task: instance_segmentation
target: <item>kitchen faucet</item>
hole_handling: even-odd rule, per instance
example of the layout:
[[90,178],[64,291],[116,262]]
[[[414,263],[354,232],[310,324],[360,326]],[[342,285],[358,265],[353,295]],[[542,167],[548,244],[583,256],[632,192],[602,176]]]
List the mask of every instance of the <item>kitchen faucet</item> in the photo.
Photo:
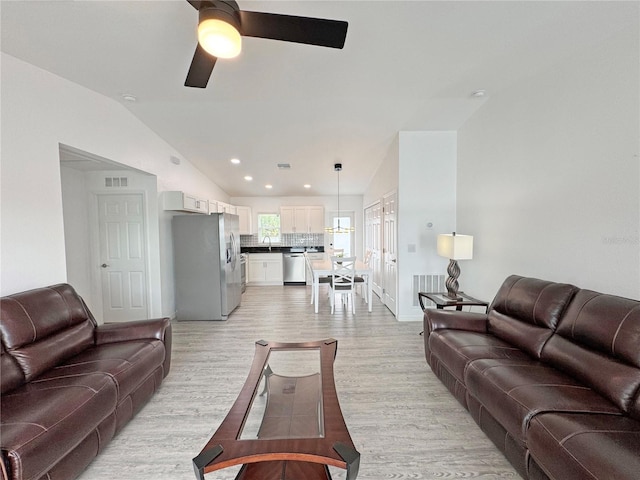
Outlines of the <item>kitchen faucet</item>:
[[271,244],[271,240],[270,236],[267,235],[266,234],[262,240],[262,243],[265,243],[265,239],[268,239],[269,247],[268,247],[270,252],[272,248]]

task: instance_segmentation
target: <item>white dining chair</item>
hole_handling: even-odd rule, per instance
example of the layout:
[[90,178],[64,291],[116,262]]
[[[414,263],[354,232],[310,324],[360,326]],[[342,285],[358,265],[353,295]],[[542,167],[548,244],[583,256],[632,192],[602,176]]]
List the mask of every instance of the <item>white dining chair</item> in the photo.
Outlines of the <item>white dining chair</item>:
[[[368,302],[366,284],[367,280],[366,275],[358,275],[354,277],[354,282],[356,285],[356,287],[360,287],[360,292],[366,302]],[[363,262],[365,264],[370,268],[370,264],[372,256],[373,251],[367,248]]]
[[341,297],[342,302],[345,296],[350,297],[352,308],[352,313],[355,314],[354,290],[355,267],[356,257],[343,257],[331,256],[332,272],[330,282],[330,297],[331,313],[334,314],[335,298],[338,293]]
[[[318,279],[319,286],[323,284],[329,284],[330,282],[330,277],[328,276],[320,276]],[[311,265],[311,261],[308,255],[305,251],[304,255],[307,267],[309,272],[312,273],[313,269]],[[312,282],[311,295],[311,299],[310,304],[314,304],[314,294],[315,288],[314,290],[313,280]]]

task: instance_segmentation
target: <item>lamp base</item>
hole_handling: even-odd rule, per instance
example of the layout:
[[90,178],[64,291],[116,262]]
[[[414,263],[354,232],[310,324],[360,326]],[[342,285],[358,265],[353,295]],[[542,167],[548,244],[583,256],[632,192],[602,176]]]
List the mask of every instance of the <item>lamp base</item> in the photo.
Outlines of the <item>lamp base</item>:
[[454,301],[459,301],[463,300],[463,297],[459,296],[456,294],[450,295],[452,294],[448,293],[442,296],[445,298]]
[[446,297],[453,300],[461,300],[462,298],[458,294],[459,285],[457,279],[460,274],[460,269],[456,260],[451,259],[447,269],[448,277],[445,284],[447,289]]

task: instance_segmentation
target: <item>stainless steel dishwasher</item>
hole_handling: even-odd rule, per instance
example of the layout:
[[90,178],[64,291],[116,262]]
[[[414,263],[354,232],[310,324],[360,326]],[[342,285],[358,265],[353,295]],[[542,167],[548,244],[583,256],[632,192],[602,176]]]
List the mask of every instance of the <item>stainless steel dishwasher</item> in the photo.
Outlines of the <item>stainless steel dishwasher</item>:
[[300,252],[283,253],[283,281],[285,285],[302,285],[306,284],[306,267],[304,253]]

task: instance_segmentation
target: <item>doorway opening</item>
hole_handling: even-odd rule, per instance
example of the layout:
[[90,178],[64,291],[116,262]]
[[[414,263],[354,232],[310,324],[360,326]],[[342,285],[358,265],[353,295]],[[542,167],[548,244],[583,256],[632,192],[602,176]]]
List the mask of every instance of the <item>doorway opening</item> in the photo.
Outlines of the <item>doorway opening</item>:
[[[330,242],[333,246],[334,249],[344,249],[344,257],[355,256],[355,231],[348,231],[345,233],[335,233],[330,235]],[[351,227],[355,227],[354,212],[336,212],[331,215],[331,224],[335,229],[339,225],[345,229],[350,229]]]
[[159,316],[161,311],[157,180],[156,176],[62,144],[59,149],[67,273],[67,280],[83,298],[99,323],[134,320]]

